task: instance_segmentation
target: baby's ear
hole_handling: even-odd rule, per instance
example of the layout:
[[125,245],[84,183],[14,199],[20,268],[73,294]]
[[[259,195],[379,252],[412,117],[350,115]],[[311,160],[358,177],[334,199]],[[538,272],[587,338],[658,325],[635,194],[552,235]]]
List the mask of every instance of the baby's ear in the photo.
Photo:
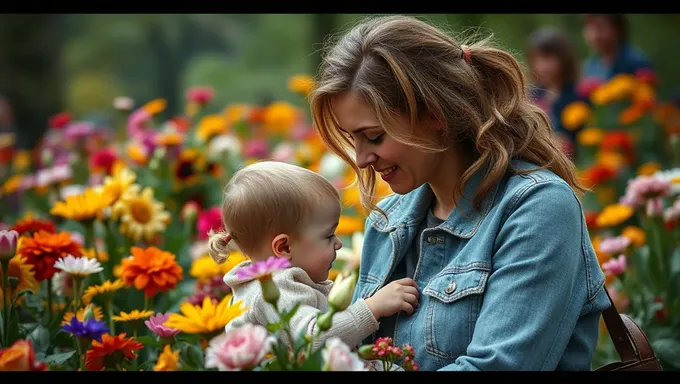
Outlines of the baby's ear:
[[273,254],[277,257],[290,258],[291,254],[290,240],[290,236],[286,234],[278,234],[272,241],[272,248]]

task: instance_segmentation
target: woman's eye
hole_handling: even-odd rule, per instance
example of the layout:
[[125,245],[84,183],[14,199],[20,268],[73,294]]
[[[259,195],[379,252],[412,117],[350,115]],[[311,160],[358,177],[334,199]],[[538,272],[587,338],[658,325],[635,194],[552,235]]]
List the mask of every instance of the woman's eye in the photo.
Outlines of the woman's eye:
[[367,138],[370,143],[375,144],[379,144],[382,140],[384,136],[384,133],[382,133],[378,135],[371,138]]

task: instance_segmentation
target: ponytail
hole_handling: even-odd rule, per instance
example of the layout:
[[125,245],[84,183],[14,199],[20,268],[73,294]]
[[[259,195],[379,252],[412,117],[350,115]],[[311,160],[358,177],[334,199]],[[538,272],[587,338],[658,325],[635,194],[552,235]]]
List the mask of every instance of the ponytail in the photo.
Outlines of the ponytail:
[[232,246],[231,247],[230,243],[232,239],[231,235],[225,231],[220,231],[216,232],[211,229],[208,234],[209,238],[208,243],[208,251],[211,258],[218,264],[223,264],[228,259],[229,255],[236,248]]

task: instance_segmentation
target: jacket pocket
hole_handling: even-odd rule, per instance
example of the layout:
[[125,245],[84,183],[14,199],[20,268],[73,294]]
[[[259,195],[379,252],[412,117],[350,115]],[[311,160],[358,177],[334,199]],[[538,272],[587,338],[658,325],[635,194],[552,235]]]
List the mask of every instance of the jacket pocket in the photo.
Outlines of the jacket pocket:
[[475,324],[477,320],[490,269],[486,266],[475,266],[447,268],[431,279],[422,292],[426,302],[427,315],[425,321],[425,344],[427,352],[439,358],[450,360],[464,354],[471,339]]

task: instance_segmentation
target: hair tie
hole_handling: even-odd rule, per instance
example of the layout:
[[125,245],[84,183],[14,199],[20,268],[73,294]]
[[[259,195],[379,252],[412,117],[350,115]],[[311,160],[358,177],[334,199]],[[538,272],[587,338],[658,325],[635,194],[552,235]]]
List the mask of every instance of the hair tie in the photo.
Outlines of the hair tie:
[[470,63],[471,61],[471,52],[470,48],[466,45],[461,45],[461,49],[462,53],[461,57],[467,62]]
[[224,237],[222,237],[225,242],[225,243],[229,243],[230,242],[232,238],[231,234],[227,233],[222,236]]

